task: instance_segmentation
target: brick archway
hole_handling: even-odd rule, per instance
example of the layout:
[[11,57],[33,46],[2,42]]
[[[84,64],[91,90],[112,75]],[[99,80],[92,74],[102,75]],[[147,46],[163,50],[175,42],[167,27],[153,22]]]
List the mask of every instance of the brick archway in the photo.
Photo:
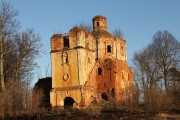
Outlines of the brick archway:
[[74,102],[75,102],[73,98],[71,97],[65,97],[64,102],[64,108],[68,108],[73,107]]

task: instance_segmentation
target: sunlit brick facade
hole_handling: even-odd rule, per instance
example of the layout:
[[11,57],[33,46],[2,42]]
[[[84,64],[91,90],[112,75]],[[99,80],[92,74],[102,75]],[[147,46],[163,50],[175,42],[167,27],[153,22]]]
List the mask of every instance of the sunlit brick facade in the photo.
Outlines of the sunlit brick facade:
[[[122,99],[122,93],[125,89],[133,84],[133,76],[131,70],[127,64],[126,45],[126,41],[121,38],[113,36],[108,32],[107,27],[107,21],[105,17],[101,16],[97,16],[92,19],[93,25],[93,32],[84,29],[80,27],[75,27],[71,29],[67,35],[55,34],[51,37],[51,55],[52,77],[52,89],[50,95],[51,103],[52,107],[59,106],[64,106],[73,104],[73,106],[87,106],[96,101],[101,101],[105,100],[107,101],[112,99],[118,101]],[[73,100],[74,102],[70,102]]]

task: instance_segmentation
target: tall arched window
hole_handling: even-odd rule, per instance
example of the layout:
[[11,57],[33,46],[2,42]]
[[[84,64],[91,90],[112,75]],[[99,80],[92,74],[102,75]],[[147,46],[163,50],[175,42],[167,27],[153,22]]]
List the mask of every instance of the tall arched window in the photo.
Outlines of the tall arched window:
[[107,52],[110,53],[111,53],[111,46],[109,44],[107,47]]
[[67,65],[68,61],[68,55],[65,51],[65,53],[63,53],[63,63],[66,63]]
[[98,75],[101,75],[102,74],[102,70],[99,66],[98,71]]

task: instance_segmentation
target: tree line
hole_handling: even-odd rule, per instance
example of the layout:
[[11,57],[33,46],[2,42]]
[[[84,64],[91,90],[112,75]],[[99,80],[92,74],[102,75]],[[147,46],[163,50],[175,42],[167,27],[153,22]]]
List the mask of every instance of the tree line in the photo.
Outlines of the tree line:
[[[25,30],[20,30],[20,23],[16,18],[18,14],[18,11],[13,8],[10,4],[2,0],[0,2],[0,24],[1,52],[1,67],[0,71],[1,71],[0,104],[0,117],[3,117],[7,115],[15,116],[23,112],[27,113],[31,111],[36,112],[36,111],[38,107],[38,100],[42,96],[37,91],[34,95],[30,86],[32,80],[34,76],[34,71],[37,67],[37,62],[36,64],[35,59],[43,52],[42,48],[40,35],[35,32],[32,28],[29,28]],[[31,99],[34,98],[36,99]]]
[[139,101],[140,101],[145,105],[146,109],[150,110],[151,111],[155,111],[173,109],[178,109],[179,111],[180,105],[180,91],[180,57],[180,41],[177,40],[170,32],[165,30],[166,31],[160,31],[156,32],[152,39],[151,43],[150,43],[144,48],[136,52],[135,53],[133,57],[133,69],[134,77],[136,85],[136,90],[138,90],[139,97]]

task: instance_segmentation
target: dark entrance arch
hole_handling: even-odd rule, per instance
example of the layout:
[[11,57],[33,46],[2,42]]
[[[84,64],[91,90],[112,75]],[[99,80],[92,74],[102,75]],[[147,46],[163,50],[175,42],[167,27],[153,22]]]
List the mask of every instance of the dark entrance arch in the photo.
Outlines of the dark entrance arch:
[[75,102],[73,98],[69,97],[65,97],[64,102],[64,108],[74,107],[73,106],[74,101]]

